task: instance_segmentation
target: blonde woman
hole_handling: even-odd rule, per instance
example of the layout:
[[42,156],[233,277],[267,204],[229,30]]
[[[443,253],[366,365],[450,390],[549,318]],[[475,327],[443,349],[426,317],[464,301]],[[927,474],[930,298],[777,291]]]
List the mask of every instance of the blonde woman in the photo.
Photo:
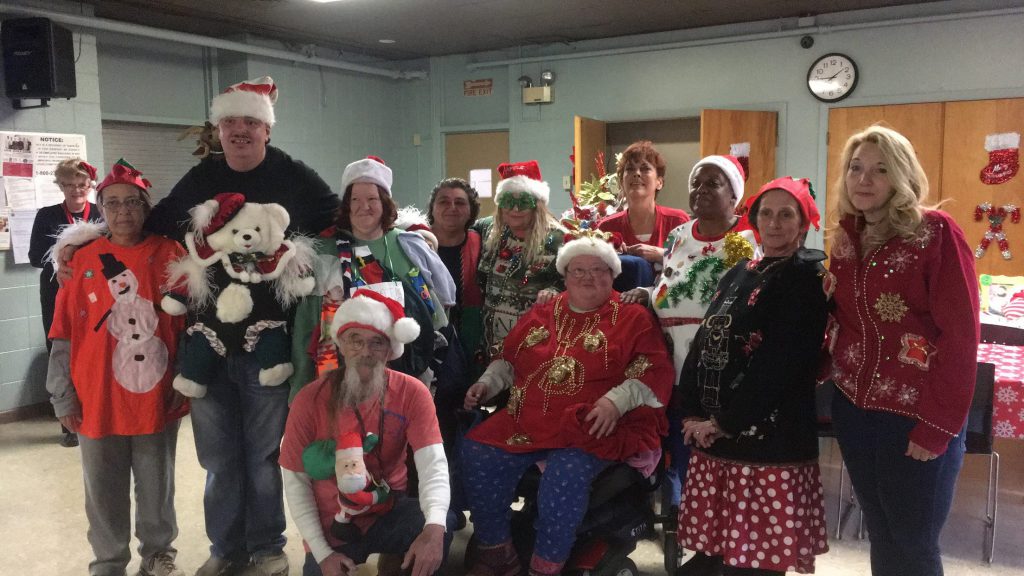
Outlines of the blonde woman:
[[565,233],[548,210],[549,186],[542,179],[537,161],[530,161],[501,165],[497,168],[502,178],[496,187],[495,200],[498,210],[493,220],[484,218],[475,225],[485,239],[476,277],[484,296],[482,319],[485,363],[500,352],[500,345],[520,316],[535,303],[545,303],[564,289],[564,281],[555,268],[555,259]]
[[959,226],[946,213],[927,206],[928,181],[911,144],[903,135],[878,125],[850,137],[841,158],[841,176],[836,184],[838,222],[832,230],[831,271],[836,278],[834,323],[830,324],[828,341],[833,363],[832,377],[839,391],[833,402],[833,416],[840,447],[868,522],[873,575],[942,575],[938,538],[949,511],[964,452],[963,428],[972,398],[979,327],[978,289],[973,254]]

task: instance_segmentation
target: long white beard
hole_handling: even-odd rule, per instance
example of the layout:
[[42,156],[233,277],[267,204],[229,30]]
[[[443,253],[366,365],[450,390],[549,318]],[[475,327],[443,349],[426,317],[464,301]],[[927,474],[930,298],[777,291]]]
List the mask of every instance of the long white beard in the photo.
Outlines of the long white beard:
[[354,407],[371,398],[378,397],[386,385],[385,362],[372,362],[372,372],[368,381],[362,379],[356,367],[346,367],[342,381],[342,394],[341,398],[343,406]]

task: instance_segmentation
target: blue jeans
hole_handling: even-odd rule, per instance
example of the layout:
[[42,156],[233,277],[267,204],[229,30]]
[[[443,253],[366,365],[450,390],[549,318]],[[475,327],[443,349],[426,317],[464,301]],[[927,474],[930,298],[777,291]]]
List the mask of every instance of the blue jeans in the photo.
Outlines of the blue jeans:
[[[346,544],[336,549],[357,564],[365,563],[369,555],[376,553],[404,555],[423,529],[425,520],[417,499],[402,496],[393,508],[375,521],[367,530],[359,542]],[[446,560],[454,531],[456,514],[450,509],[446,519],[447,523],[443,546],[443,553]],[[322,576],[322,570],[311,553],[307,553],[303,567],[303,576]]]
[[474,526],[474,534],[481,546],[495,546],[511,539],[511,506],[519,480],[529,467],[542,460],[547,461],[539,486],[537,496],[538,512],[534,555],[553,563],[565,562],[571,553],[576,537],[576,532],[586,513],[593,479],[611,463],[576,448],[544,450],[527,453],[511,453],[503,449],[465,439],[462,447],[466,493]]
[[871,546],[870,553],[873,576],[941,576],[943,572],[939,542],[939,537],[950,510],[965,450],[963,431],[951,440],[945,453],[926,463],[905,456],[911,431],[916,424],[915,420],[885,412],[863,410],[855,406],[841,393],[835,393],[832,404],[833,422],[839,444],[859,502],[865,514]]
[[258,378],[259,364],[249,355],[235,355],[221,363],[216,381],[210,385],[206,397],[192,401],[192,421],[198,458],[207,475],[204,499],[206,530],[211,543],[211,554],[221,558],[244,561],[249,558],[280,554],[287,540],[283,534],[286,526],[281,470],[278,463],[281,440],[288,412],[289,387],[285,385],[272,387],[260,386]]

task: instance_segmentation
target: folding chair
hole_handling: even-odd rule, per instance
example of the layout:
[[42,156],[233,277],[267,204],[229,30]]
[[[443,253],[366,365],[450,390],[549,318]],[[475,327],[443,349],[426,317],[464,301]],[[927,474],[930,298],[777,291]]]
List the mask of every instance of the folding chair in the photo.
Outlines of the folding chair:
[[977,368],[975,389],[968,418],[965,441],[967,454],[989,455],[989,475],[984,524],[985,536],[983,540],[983,558],[989,565],[993,562],[998,505],[999,455],[993,448],[993,430],[992,423],[995,375],[995,365],[990,363],[978,363]]

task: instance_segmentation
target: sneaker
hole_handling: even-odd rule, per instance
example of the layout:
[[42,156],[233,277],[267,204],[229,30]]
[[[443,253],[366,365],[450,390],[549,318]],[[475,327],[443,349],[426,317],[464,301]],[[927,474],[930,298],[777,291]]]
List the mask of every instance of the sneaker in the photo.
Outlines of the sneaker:
[[211,555],[196,572],[194,576],[234,576],[240,574],[242,570],[246,568],[246,564]]
[[73,432],[64,432],[59,442],[62,447],[70,448],[79,446],[79,440],[77,434]]
[[139,572],[139,576],[185,576],[184,572],[176,566],[174,559],[171,555],[165,552],[159,552],[142,562]]
[[238,576],[287,576],[289,572],[289,564],[287,556],[283,551],[282,553],[264,556],[254,557],[251,563],[240,572]]

